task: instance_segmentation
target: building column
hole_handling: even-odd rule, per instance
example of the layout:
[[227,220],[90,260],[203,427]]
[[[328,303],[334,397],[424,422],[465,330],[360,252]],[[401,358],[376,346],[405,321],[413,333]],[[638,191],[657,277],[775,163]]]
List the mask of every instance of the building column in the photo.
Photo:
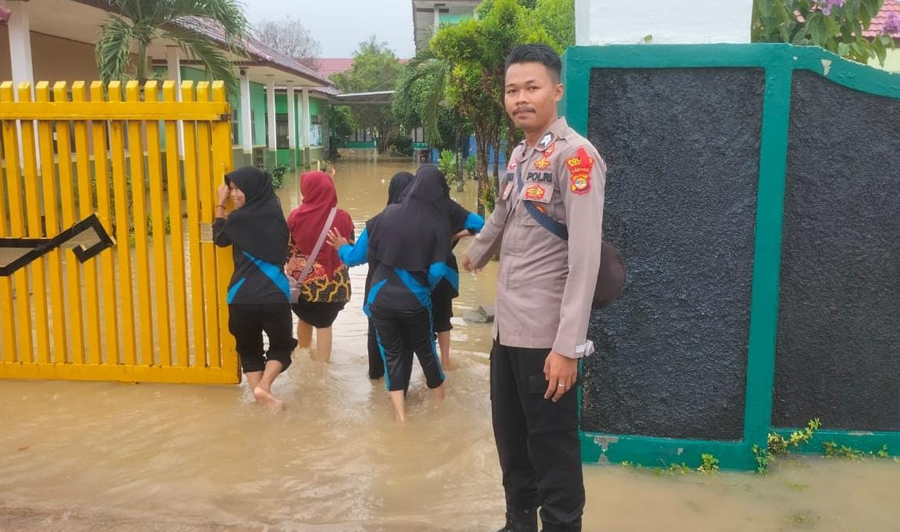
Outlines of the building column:
[[275,94],[275,89],[274,76],[267,76],[267,110],[266,117],[268,137],[267,147],[268,151],[267,158],[271,157],[271,161],[267,161],[267,165],[274,168],[277,164],[277,138],[276,117]]
[[677,43],[681,44],[702,43],[750,43],[750,24],[753,0],[699,0],[692,2],[673,2],[669,0],[645,0],[641,2],[622,2],[618,0],[575,0],[576,45],[627,44],[636,44],[644,42],[646,36],[652,36],[652,43]]
[[301,130],[302,145],[304,153],[304,163],[306,167],[310,167],[311,127],[311,119],[309,99],[309,89],[306,87],[302,87],[302,107]]
[[[167,74],[167,78],[174,81],[176,87],[181,87],[182,80],[180,62],[180,49],[176,47],[166,47]],[[177,132],[178,130],[178,151],[180,159],[184,160],[184,144],[183,121],[178,121]],[[176,101],[181,101],[181,91],[176,89]],[[167,139],[167,148],[171,141]]]
[[[7,22],[8,30],[12,78],[14,86],[14,98],[18,100],[18,86],[22,83],[29,83],[33,100],[34,96],[34,80],[30,30],[30,21],[28,9],[28,0],[9,0],[7,4],[10,10],[10,16]],[[35,128],[35,138],[34,143],[38,169],[40,170],[41,160],[37,128]],[[20,165],[24,165],[24,161],[21,157],[23,148],[21,137],[21,124],[17,123],[18,139],[18,148],[20,156]]]
[[240,72],[241,113],[240,120],[242,148],[246,160],[245,164],[252,164],[253,137],[252,139],[253,130],[251,104],[249,72],[247,68],[242,68]]
[[24,82],[29,83],[34,91],[34,81],[30,29],[30,21],[28,9],[28,0],[9,0],[8,5],[11,12],[7,23],[8,28],[12,77],[15,87]]
[[291,157],[291,168],[293,171],[296,167],[297,137],[296,133],[297,129],[296,112],[296,98],[294,86],[289,85],[287,89],[288,122],[289,126],[288,137],[289,135],[289,145]]

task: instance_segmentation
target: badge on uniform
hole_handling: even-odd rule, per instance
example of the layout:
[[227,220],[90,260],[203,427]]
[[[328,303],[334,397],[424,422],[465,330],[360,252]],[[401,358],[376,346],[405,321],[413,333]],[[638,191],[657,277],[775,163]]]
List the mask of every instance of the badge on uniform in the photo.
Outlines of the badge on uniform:
[[566,160],[566,164],[571,176],[571,192],[578,194],[585,194],[589,192],[591,188],[591,171],[594,163],[594,159],[588,155],[583,147],[578,150],[574,156]]
[[511,154],[510,160],[508,165],[508,169],[511,170],[515,170],[517,167],[517,162],[514,156],[514,154]]
[[528,187],[525,191],[524,199],[530,201],[542,201],[546,192],[544,188],[539,185],[535,184]]
[[536,147],[536,149],[540,151],[544,151],[550,144],[553,138],[551,133],[547,133],[540,141]]
[[550,162],[545,155],[545,157],[538,160],[534,162],[534,167],[539,170],[544,170],[549,167],[551,163]]

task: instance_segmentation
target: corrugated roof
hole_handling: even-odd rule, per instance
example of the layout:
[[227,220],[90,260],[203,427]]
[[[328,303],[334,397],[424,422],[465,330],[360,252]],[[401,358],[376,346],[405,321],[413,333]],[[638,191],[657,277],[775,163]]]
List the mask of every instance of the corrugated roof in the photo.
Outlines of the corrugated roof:
[[[286,55],[276,51],[251,36],[245,36],[241,43],[241,49],[252,59],[305,78],[326,85],[332,85],[329,79],[294,59]],[[196,17],[184,17],[178,20],[177,24],[191,30],[196,31],[222,44],[227,44],[227,40],[224,32],[220,25],[210,20]]]
[[882,8],[878,15],[874,18],[868,30],[863,33],[867,37],[873,37],[885,33],[885,28],[889,20],[893,19],[897,22],[893,25],[895,30],[890,33],[894,38],[900,38],[900,1],[896,0],[885,0]]
[[321,77],[329,78],[332,74],[345,72],[351,68],[354,61],[354,58],[316,58],[315,61],[316,71]]

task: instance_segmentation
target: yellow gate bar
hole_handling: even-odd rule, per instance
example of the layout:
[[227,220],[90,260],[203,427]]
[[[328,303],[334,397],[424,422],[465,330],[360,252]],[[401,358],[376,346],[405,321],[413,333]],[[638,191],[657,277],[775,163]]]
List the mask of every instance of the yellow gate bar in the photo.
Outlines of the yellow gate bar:
[[[35,129],[34,122],[29,120],[21,120],[21,139],[24,164],[24,184],[25,188],[28,235],[33,238],[43,238],[41,221],[42,207],[38,191],[40,178],[38,174],[37,153],[35,145]],[[30,264],[32,277],[33,301],[35,314],[37,362],[46,364],[50,358],[46,276],[46,256],[37,259]],[[32,102],[32,92],[30,83],[21,83],[18,88],[19,102]],[[28,299],[28,293],[17,295]]]
[[[194,367],[205,367],[207,349],[205,331],[203,291],[203,276],[200,246],[200,202],[198,189],[196,131],[195,122],[185,121],[183,125],[184,135],[185,170],[184,175],[189,244],[187,261],[189,265],[192,316]],[[194,102],[193,82],[186,81],[181,84],[182,102]]]
[[[132,274],[128,206],[128,180],[125,164],[124,125],[122,121],[111,121],[110,126],[110,141],[113,176],[115,220],[118,258],[118,283],[120,298],[119,315],[121,319],[123,362],[127,365],[134,365],[136,361],[136,350]],[[110,102],[120,102],[122,97],[121,82],[113,81],[108,86],[109,98]]]
[[[173,312],[175,325],[176,366],[188,366],[189,356],[187,292],[185,278],[181,177],[179,157],[179,133],[178,122],[168,119],[165,123],[165,131],[167,143],[166,160],[168,193],[171,224],[171,254],[173,297]],[[176,100],[176,86],[174,81],[164,81],[163,86],[163,101],[172,102]]]
[[[84,317],[82,309],[80,267],[77,259],[73,251],[65,251],[65,264],[66,268],[68,304],[66,308],[68,322],[71,330],[70,343],[73,363],[83,363],[85,359],[84,344]],[[59,177],[61,194],[62,216],[63,227],[71,227],[76,221],[73,165],[71,151],[72,151],[69,122],[57,123],[56,131],[57,135]],[[53,86],[54,97],[58,102],[68,99],[66,82],[59,82]],[[66,362],[65,356],[61,356],[59,362]]]
[[[99,297],[97,282],[97,263],[93,260],[89,260],[82,265],[86,311],[88,318],[85,323],[88,360],[94,364],[100,364],[102,347],[101,340]],[[91,184],[91,171],[87,122],[80,120],[74,123],[76,152],[75,150],[79,194],[78,201],[80,220],[95,213],[93,206],[93,196]],[[74,82],[72,89],[72,100],[77,103],[83,103],[86,99],[86,88],[83,82]]]
[[0,103],[0,120],[12,119],[25,120],[128,120],[142,121],[151,120],[163,120],[174,117],[185,120],[210,121],[229,121],[228,106],[220,103],[194,104],[187,105],[180,102],[92,102],[55,102],[47,105],[32,103],[6,102]]
[[[104,351],[104,360],[106,364],[119,364],[118,327],[116,289],[115,262],[114,251],[110,249],[102,252],[96,260],[100,260],[103,293]],[[96,180],[96,197],[98,217],[109,234],[113,233],[109,171],[109,156],[107,134],[107,121],[94,119],[92,123],[94,164]],[[104,102],[104,90],[102,82],[93,82],[90,89],[92,102]]]
[[[6,180],[10,222],[9,237],[26,237],[24,207],[22,203],[23,193],[21,180],[19,150],[18,146],[19,138],[17,125],[14,120],[3,120],[2,125],[2,132],[6,165]],[[31,310],[29,302],[29,281],[27,268],[23,268],[14,274],[16,306],[16,317],[18,348],[13,360],[33,362],[33,348]],[[14,101],[12,83],[0,84],[0,103],[10,103]]]
[[[153,247],[153,279],[155,283],[155,299],[157,334],[155,339],[159,349],[159,364],[165,366],[171,365],[170,325],[168,298],[168,280],[166,254],[166,237],[163,198],[163,180],[161,166],[161,159],[159,121],[150,121],[146,123],[147,133],[148,181],[149,184]],[[158,84],[154,81],[150,81],[145,84],[145,100],[156,99],[158,95]],[[168,139],[168,150],[178,153],[177,139]]]

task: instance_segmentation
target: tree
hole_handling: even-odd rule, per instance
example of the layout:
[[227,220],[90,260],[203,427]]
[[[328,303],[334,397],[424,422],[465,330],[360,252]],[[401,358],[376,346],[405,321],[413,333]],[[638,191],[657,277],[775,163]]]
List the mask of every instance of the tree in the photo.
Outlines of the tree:
[[153,39],[166,39],[177,44],[187,58],[200,61],[213,79],[225,81],[229,94],[236,94],[238,85],[230,60],[216,42],[199,31],[190,28],[190,16],[218,24],[224,34],[226,48],[233,50],[246,33],[247,23],[239,3],[235,0],[104,0],[118,10],[118,14],[111,14],[100,26],[100,37],[94,48],[101,79],[105,82],[124,79],[132,65],[132,48],[137,49],[132,76],[143,85],[149,77],[148,48]]
[[295,59],[311,68],[315,68],[315,59],[321,52],[321,44],[314,39],[308,30],[304,27],[299,18],[289,18],[277,21],[267,20],[261,21],[255,32],[258,39],[273,49]]
[[[517,131],[506,114],[503,98],[503,86],[505,74],[505,58],[516,44],[544,42],[562,52],[562,47],[541,23],[537,13],[520,5],[516,0],[485,0],[477,9],[478,18],[440,29],[430,43],[436,58],[446,63],[449,69],[449,82],[447,86],[447,98],[469,120],[475,133],[477,149],[477,173],[479,177],[479,198],[483,197],[482,191],[487,187],[496,188],[496,178],[499,172],[499,157],[495,158],[492,173],[488,167],[490,149],[500,154],[501,136],[506,131],[508,156],[515,143]],[[484,208],[480,201],[479,210]]]
[[330,122],[330,129],[332,136],[344,138],[345,139],[349,137],[356,131],[357,127],[352,114],[350,107],[343,105],[335,105],[331,107]]
[[[347,72],[332,74],[331,79],[343,93],[369,92],[390,90],[394,88],[396,81],[403,71],[403,67],[396,55],[388,47],[386,42],[379,43],[374,34],[370,39],[361,43],[358,50],[353,54],[354,60],[352,67]],[[370,128],[375,131],[379,153],[384,152],[390,143],[394,128],[390,107],[368,106],[352,106],[353,114],[358,127],[363,128]]]
[[548,32],[562,49],[575,45],[575,21],[574,0],[537,0],[535,8],[535,13],[539,22]]
[[871,59],[876,59],[883,65],[889,48],[895,47],[892,35],[884,34],[869,38],[865,37],[863,32],[869,28],[872,20],[881,10],[884,0],[755,0],[753,5],[752,40],[758,42],[784,42],[799,45],[816,45],[842,56],[865,64]]

